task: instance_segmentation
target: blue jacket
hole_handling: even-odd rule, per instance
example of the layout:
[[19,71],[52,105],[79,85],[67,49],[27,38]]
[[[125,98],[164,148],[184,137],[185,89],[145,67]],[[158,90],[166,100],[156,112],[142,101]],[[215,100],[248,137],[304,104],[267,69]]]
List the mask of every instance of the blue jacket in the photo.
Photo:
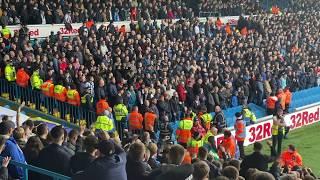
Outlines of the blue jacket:
[[[5,148],[1,154],[2,157],[11,157],[12,160],[22,163],[26,163],[24,155],[22,151],[13,137],[11,137],[6,141]],[[9,175],[13,178],[19,179],[23,179],[23,169],[10,164],[9,163],[8,169]]]

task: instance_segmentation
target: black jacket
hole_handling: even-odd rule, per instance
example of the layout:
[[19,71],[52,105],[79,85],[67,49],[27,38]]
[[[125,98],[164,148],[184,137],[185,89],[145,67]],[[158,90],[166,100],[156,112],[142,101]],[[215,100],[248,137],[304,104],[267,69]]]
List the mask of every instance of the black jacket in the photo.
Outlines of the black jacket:
[[[42,150],[41,150],[39,154],[38,161],[37,163],[38,167],[52,171],[61,174],[69,176],[69,167],[71,155],[65,151],[65,150],[62,146],[55,144],[51,144]],[[44,180],[49,179],[53,179],[47,176],[42,176],[38,179]]]
[[272,162],[273,160],[273,158],[269,156],[261,154],[260,152],[253,152],[253,153],[245,157],[241,164],[240,173],[241,176],[245,177],[246,173],[249,168],[255,168],[261,171],[268,171],[268,163]]
[[127,178],[129,180],[145,180],[147,179],[147,175],[148,173],[146,169],[147,168],[145,164],[144,163],[140,161],[136,161],[134,160],[129,156],[127,156],[127,162],[126,166]]
[[9,178],[8,173],[8,169],[5,167],[1,167],[0,170],[0,179],[3,180],[8,180],[8,176]]

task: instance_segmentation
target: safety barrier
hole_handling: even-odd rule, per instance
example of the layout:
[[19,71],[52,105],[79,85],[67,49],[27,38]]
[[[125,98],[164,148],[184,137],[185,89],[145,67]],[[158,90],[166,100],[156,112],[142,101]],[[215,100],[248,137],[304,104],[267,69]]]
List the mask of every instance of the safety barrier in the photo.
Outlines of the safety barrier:
[[[13,160],[11,160],[10,163],[12,165],[22,168],[24,173],[24,176],[22,180],[28,180],[28,172],[30,171],[34,172],[51,177],[54,180],[70,180],[71,178],[54,172],[50,171],[37,167],[30,165],[25,164],[17,162]],[[2,159],[4,158],[0,156],[0,161],[4,160]]]
[[25,101],[30,108],[35,109],[62,119],[67,121],[78,125],[82,124],[86,124],[88,126],[92,124],[96,119],[96,113],[84,107],[80,106],[74,106],[64,102],[61,102],[53,98],[43,95],[40,91],[34,90],[30,87],[23,88],[19,86],[15,83],[6,81],[5,79],[0,79],[0,93],[2,97],[8,100],[19,102]]

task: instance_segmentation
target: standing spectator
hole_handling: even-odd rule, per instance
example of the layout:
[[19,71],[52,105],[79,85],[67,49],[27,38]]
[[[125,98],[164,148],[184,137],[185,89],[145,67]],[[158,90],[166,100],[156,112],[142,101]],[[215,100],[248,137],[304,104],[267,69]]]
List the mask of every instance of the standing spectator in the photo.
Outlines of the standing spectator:
[[147,175],[148,173],[146,170],[146,164],[142,161],[144,161],[145,154],[146,152],[145,146],[144,144],[140,142],[136,142],[130,146],[130,149],[128,153],[126,168],[127,174],[127,179],[130,180],[142,179],[141,180],[147,179]]
[[[51,144],[40,151],[37,163],[38,167],[42,168],[58,173],[65,175],[70,175],[69,170],[71,154],[67,153],[63,147],[62,146],[62,142],[63,144],[65,138],[64,135],[64,129],[60,126],[55,126],[50,132],[50,136],[52,140],[52,144]],[[42,180],[47,179],[52,179],[47,176],[43,175],[42,175],[38,178]]]
[[[29,138],[26,144],[24,149],[23,150],[24,156],[25,154],[26,162],[30,165],[37,166],[37,162],[38,158],[40,152],[43,148],[44,147],[40,139],[36,136],[33,136]],[[32,179],[36,179],[37,178],[37,174],[35,172],[29,171],[29,173],[28,178]]]
[[99,154],[98,158],[93,161],[83,172],[74,176],[73,179],[78,180],[85,180],[89,179],[102,180],[108,179],[127,180],[126,166],[125,166],[127,161],[126,154],[124,150],[112,140],[103,140],[98,144],[98,148]]
[[[276,112],[278,113],[273,117],[272,134],[272,146],[273,150],[272,152],[277,154],[272,154],[275,156],[280,155],[281,151],[282,142],[285,131],[284,126],[285,128],[285,124],[283,115],[283,111],[284,110],[280,109]],[[277,151],[276,149],[277,147]]]
[[72,157],[74,155],[75,155],[77,149],[76,148],[76,143],[78,139],[79,133],[77,130],[74,129],[72,130],[68,133],[68,138],[67,142],[63,144],[64,149],[65,147],[66,152],[70,153]]
[[226,124],[224,115],[220,107],[221,106],[216,106],[215,109],[215,116],[213,117],[213,121],[212,121],[214,126],[218,129],[218,133],[221,133],[224,127],[225,129],[226,125]]
[[48,134],[49,134],[49,130],[46,124],[45,123],[41,123],[41,124],[37,126],[36,131],[37,138],[38,136],[44,147],[45,147],[49,145]]
[[[12,134],[14,130],[15,125],[12,121],[8,120],[0,123],[0,135],[1,135],[8,138],[7,139],[5,146],[5,147],[1,154],[2,157],[11,157],[12,160],[22,163],[26,163],[24,155],[22,151],[15,140],[12,136]],[[23,178],[23,169],[15,166],[13,165],[9,165],[8,168],[8,170],[10,177],[17,179]]]

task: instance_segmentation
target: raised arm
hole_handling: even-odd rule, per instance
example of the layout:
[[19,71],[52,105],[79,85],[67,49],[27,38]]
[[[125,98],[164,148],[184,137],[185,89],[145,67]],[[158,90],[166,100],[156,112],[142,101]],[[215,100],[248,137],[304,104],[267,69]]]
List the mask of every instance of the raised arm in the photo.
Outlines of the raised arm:
[[25,106],[25,102],[22,102],[20,106],[18,108],[16,118],[16,126],[19,127],[20,127],[21,123],[20,125],[20,115],[21,109]]

